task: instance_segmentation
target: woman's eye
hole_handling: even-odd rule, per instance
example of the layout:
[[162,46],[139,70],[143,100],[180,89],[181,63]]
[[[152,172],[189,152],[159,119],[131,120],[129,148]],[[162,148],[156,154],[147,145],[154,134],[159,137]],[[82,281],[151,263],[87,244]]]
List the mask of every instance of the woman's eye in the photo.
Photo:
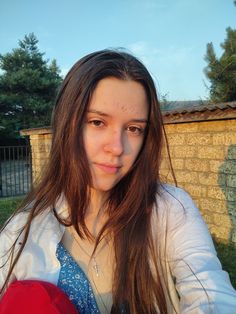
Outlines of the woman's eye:
[[103,125],[104,123],[100,120],[92,120],[88,121],[88,123],[97,127],[99,127]]
[[128,131],[136,135],[142,134],[143,132],[143,128],[135,126],[129,126],[127,129]]

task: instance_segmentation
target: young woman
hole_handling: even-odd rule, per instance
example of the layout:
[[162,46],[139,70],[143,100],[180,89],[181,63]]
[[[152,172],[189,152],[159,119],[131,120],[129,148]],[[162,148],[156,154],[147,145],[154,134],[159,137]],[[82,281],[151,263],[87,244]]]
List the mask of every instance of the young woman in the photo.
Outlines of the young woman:
[[222,269],[206,226],[194,204],[187,193],[178,188],[162,184],[159,172],[164,131],[160,109],[153,80],[145,67],[135,57],[120,51],[104,50],[87,55],[74,65],[64,80],[56,102],[52,123],[53,135],[51,151],[48,166],[39,185],[30,194],[23,205],[6,224],[1,233],[0,240],[1,267],[0,272],[0,285],[3,293],[13,280],[42,280],[55,284],[67,294],[80,313],[111,313],[236,313],[236,294],[230,283],[228,276]]

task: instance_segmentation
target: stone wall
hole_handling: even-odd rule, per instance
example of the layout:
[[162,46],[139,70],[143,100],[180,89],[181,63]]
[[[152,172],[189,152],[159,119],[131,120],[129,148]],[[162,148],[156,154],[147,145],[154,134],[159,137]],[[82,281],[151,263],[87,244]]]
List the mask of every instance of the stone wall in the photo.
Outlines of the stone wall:
[[32,174],[33,182],[40,180],[40,176],[42,175],[48,160],[50,150],[51,146],[51,136],[52,138],[51,129],[49,128],[41,128],[37,129],[22,130],[20,135],[25,135],[29,136],[30,140],[32,159]]
[[[236,120],[221,120],[217,121],[196,122],[175,124],[167,124],[165,127],[168,139],[171,158],[174,171],[178,185],[188,191],[198,206],[212,234],[216,237],[226,241],[230,240],[236,243]],[[163,161],[161,167],[161,172],[168,183],[173,181],[170,170],[170,166],[166,149],[163,153]]]
[[[188,191],[198,206],[212,234],[216,237],[225,241],[232,241],[236,243],[236,119],[229,120],[210,121],[200,122],[172,123],[165,125],[170,151],[172,163],[178,185]],[[43,173],[50,149],[51,137],[51,131],[49,127],[42,129],[34,129],[22,131],[22,135],[29,135],[32,149],[33,171],[33,176],[34,180],[38,178],[42,172]],[[170,166],[166,150],[163,151],[163,161],[161,165],[161,172],[163,179],[169,182],[173,182],[170,170]]]

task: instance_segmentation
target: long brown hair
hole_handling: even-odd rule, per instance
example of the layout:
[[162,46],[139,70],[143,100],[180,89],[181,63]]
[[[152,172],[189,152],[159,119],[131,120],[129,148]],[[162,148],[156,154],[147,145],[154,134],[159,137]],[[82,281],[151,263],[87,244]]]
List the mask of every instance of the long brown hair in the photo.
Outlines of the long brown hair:
[[[111,191],[106,204],[108,209],[109,219],[103,227],[98,237],[96,245],[101,238],[105,231],[111,233],[114,238],[115,261],[116,265],[113,283],[113,302],[112,313],[119,313],[121,306],[127,305],[131,313],[156,313],[158,306],[160,313],[167,313],[166,295],[161,278],[161,270],[157,267],[154,275],[150,269],[150,262],[148,256],[153,255],[154,245],[151,234],[151,217],[159,185],[159,173],[161,150],[163,139],[163,123],[154,83],[150,74],[141,62],[127,52],[112,50],[103,50],[87,55],[76,63],[65,77],[58,95],[53,113],[52,124],[53,135],[50,156],[47,168],[39,184],[26,199],[23,206],[17,212],[25,210],[25,205],[32,203],[24,230],[24,240],[11,265],[4,288],[25,245],[30,229],[30,225],[35,216],[49,208],[53,211],[60,223],[74,226],[81,238],[90,235],[85,223],[85,215],[89,202],[89,186],[91,186],[91,176],[84,147],[82,133],[83,125],[87,109],[93,92],[98,82],[107,77],[115,77],[122,80],[133,80],[140,83],[145,89],[149,106],[148,123],[142,148],[131,170]],[[70,215],[70,221],[64,221],[55,213],[54,206],[61,194],[66,198]],[[14,251],[13,244],[12,255]]]

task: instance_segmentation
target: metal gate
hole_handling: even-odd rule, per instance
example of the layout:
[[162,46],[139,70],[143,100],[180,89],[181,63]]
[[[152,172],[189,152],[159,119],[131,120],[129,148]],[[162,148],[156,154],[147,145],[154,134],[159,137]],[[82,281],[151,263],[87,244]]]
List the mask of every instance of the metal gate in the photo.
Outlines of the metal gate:
[[22,195],[26,194],[30,190],[32,181],[32,176],[31,155],[30,146],[0,146],[0,197],[4,197]]

